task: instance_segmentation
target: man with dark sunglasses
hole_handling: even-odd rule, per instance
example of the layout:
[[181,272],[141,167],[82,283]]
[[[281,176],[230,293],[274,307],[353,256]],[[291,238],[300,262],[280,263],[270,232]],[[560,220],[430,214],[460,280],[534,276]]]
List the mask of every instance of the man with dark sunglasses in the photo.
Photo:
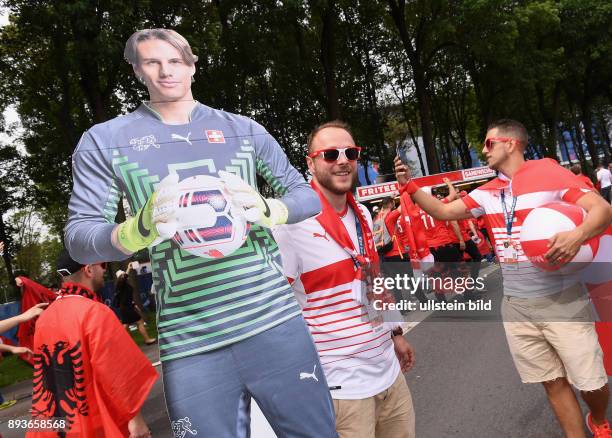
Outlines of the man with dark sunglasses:
[[558,233],[549,240],[549,250],[545,257],[551,264],[573,259],[583,243],[605,231],[612,223],[612,212],[608,204],[582,181],[550,158],[525,162],[524,153],[527,142],[527,131],[521,123],[510,119],[503,119],[489,125],[483,150],[490,168],[498,171],[498,177],[462,198],[446,204],[424,193],[410,178],[408,169],[396,159],[395,170],[402,191],[406,192],[430,215],[439,220],[455,220],[486,216],[491,227],[503,276],[504,298],[502,302],[502,316],[511,354],[522,381],[526,383],[542,383],[561,426],[568,437],[584,437],[581,410],[571,385],[577,388],[589,409],[586,420],[589,430],[597,437],[612,437],[606,414],[609,396],[608,381],[587,295],[582,284],[575,277],[559,272],[544,272],[531,263],[523,253],[520,240],[522,222],[530,211],[547,203],[563,201],[575,204],[586,210],[587,214],[582,224],[572,231]]
[[[57,272],[62,276],[62,284],[57,298],[37,320],[34,338],[34,366],[32,408],[32,417],[39,420],[53,420],[67,436],[91,437],[96,436],[129,436],[133,438],[144,438],[152,436],[140,412],[142,406],[157,377],[157,373],[150,362],[123,328],[112,310],[101,302],[99,292],[104,285],[104,275],[106,263],[81,264],[73,260],[64,248],[57,260]],[[41,430],[29,432],[28,437],[54,437],[59,435],[55,432]]]
[[361,148],[356,146],[347,125],[337,120],[317,127],[308,137],[308,168],[313,177],[311,185],[318,194],[323,208],[319,215],[296,224],[280,226],[273,231],[281,252],[284,272],[291,283],[318,350],[324,374],[330,387],[336,414],[336,428],[341,438],[414,438],[414,414],[410,392],[403,374],[411,368],[414,362],[414,355],[411,347],[402,335],[401,316],[398,312],[392,322],[383,322],[383,315],[372,304],[370,290],[366,284],[378,272],[378,257],[372,233],[372,220],[369,212],[363,205],[357,204],[352,194],[357,174],[356,162]]

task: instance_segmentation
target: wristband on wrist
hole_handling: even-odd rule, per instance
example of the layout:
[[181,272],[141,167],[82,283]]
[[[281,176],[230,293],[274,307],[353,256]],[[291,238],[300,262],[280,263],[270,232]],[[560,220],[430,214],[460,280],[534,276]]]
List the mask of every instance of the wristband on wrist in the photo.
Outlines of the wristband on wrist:
[[420,188],[411,178],[407,183],[400,188],[400,193],[407,193],[410,195],[414,194],[416,191],[420,189]]

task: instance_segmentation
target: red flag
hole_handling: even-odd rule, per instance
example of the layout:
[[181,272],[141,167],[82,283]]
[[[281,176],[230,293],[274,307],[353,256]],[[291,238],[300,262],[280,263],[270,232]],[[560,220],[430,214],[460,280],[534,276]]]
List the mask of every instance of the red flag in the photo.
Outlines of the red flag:
[[598,251],[594,260],[581,272],[581,276],[589,292],[590,297],[599,320],[596,324],[596,330],[598,334],[600,344],[604,354],[604,365],[608,376],[612,376],[612,227],[611,225],[600,239]]
[[[22,313],[39,303],[49,303],[53,301],[57,298],[56,294],[45,287],[25,277],[22,276],[18,277],[22,282],[22,288],[21,311]],[[29,321],[20,324],[18,329],[17,336],[20,346],[26,347],[32,350],[34,337],[36,320],[39,318],[34,318]],[[20,354],[20,358],[33,365],[33,359],[30,354]]]

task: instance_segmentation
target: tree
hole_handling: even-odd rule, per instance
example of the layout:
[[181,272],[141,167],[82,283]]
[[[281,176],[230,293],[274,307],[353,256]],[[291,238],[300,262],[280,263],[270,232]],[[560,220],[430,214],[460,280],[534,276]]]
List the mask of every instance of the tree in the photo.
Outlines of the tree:
[[436,173],[440,171],[439,163],[436,155],[431,118],[431,88],[430,67],[441,50],[454,44],[453,39],[454,28],[451,16],[451,8],[447,2],[439,0],[431,0],[427,1],[419,0],[407,4],[405,0],[387,0],[390,15],[395,26],[401,43],[411,67],[416,100],[417,100],[423,140],[430,173]]
[[595,168],[599,161],[597,147],[593,133],[595,122],[593,115],[593,108],[598,96],[603,96],[609,93],[609,88],[612,81],[612,5],[607,2],[601,2],[594,0],[565,0],[561,2],[562,43],[565,50],[565,62],[563,66],[566,72],[566,79],[564,83],[564,88],[568,98],[576,104],[580,112],[580,118],[584,127],[584,137]]
[[22,189],[19,189],[24,186],[24,180],[27,180],[24,170],[23,161],[19,155],[15,147],[0,144],[0,180],[3,182],[0,186],[0,241],[5,242],[5,250],[3,256],[4,265],[8,278],[8,283],[15,289],[12,255],[16,249],[15,246],[13,236],[18,231],[14,225],[5,221],[5,217],[8,217],[9,212],[14,211],[27,205],[29,199]]

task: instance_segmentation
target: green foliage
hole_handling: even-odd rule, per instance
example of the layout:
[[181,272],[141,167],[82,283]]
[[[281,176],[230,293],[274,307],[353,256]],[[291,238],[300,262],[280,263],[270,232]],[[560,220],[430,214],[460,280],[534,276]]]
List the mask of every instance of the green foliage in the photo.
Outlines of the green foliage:
[[[13,231],[9,252],[12,259],[12,267],[14,275],[23,275],[39,283],[49,286],[57,283],[57,276],[55,272],[55,261],[63,246],[59,239],[52,234],[48,234],[37,213],[31,207],[14,212],[7,220],[7,227]],[[20,298],[12,291],[9,282],[10,277],[6,271],[6,266],[0,266],[0,287],[3,291],[0,295],[0,300],[4,302],[4,292],[15,300]]]
[[[504,116],[524,121],[530,132],[529,156],[556,156],[560,129],[571,131],[592,155],[612,155],[605,125],[612,112],[612,4],[595,0],[453,0],[402,0],[292,0],[130,1],[95,1],[1,0],[0,5],[10,12],[10,24],[0,29],[0,66],[4,75],[0,85],[0,108],[15,104],[24,129],[17,140],[27,152],[20,155],[14,145],[0,145],[0,212],[32,205],[54,234],[62,235],[71,185],[71,155],[82,133],[91,126],[133,109],[147,96],[123,58],[123,44],[134,30],[149,27],[172,27],[185,36],[199,57],[193,90],[197,99],[210,106],[250,116],[267,128],[279,141],[295,167],[305,172],[305,138],[313,126],[339,116],[353,126],[356,142],[364,148],[364,157],[379,156],[382,170],[390,172],[394,149],[388,147],[403,138],[424,138],[428,153],[422,159],[434,170],[439,160],[444,170],[473,165],[470,152],[479,150],[488,122]],[[585,167],[585,150],[578,151]],[[16,230],[5,231],[9,239]]]

